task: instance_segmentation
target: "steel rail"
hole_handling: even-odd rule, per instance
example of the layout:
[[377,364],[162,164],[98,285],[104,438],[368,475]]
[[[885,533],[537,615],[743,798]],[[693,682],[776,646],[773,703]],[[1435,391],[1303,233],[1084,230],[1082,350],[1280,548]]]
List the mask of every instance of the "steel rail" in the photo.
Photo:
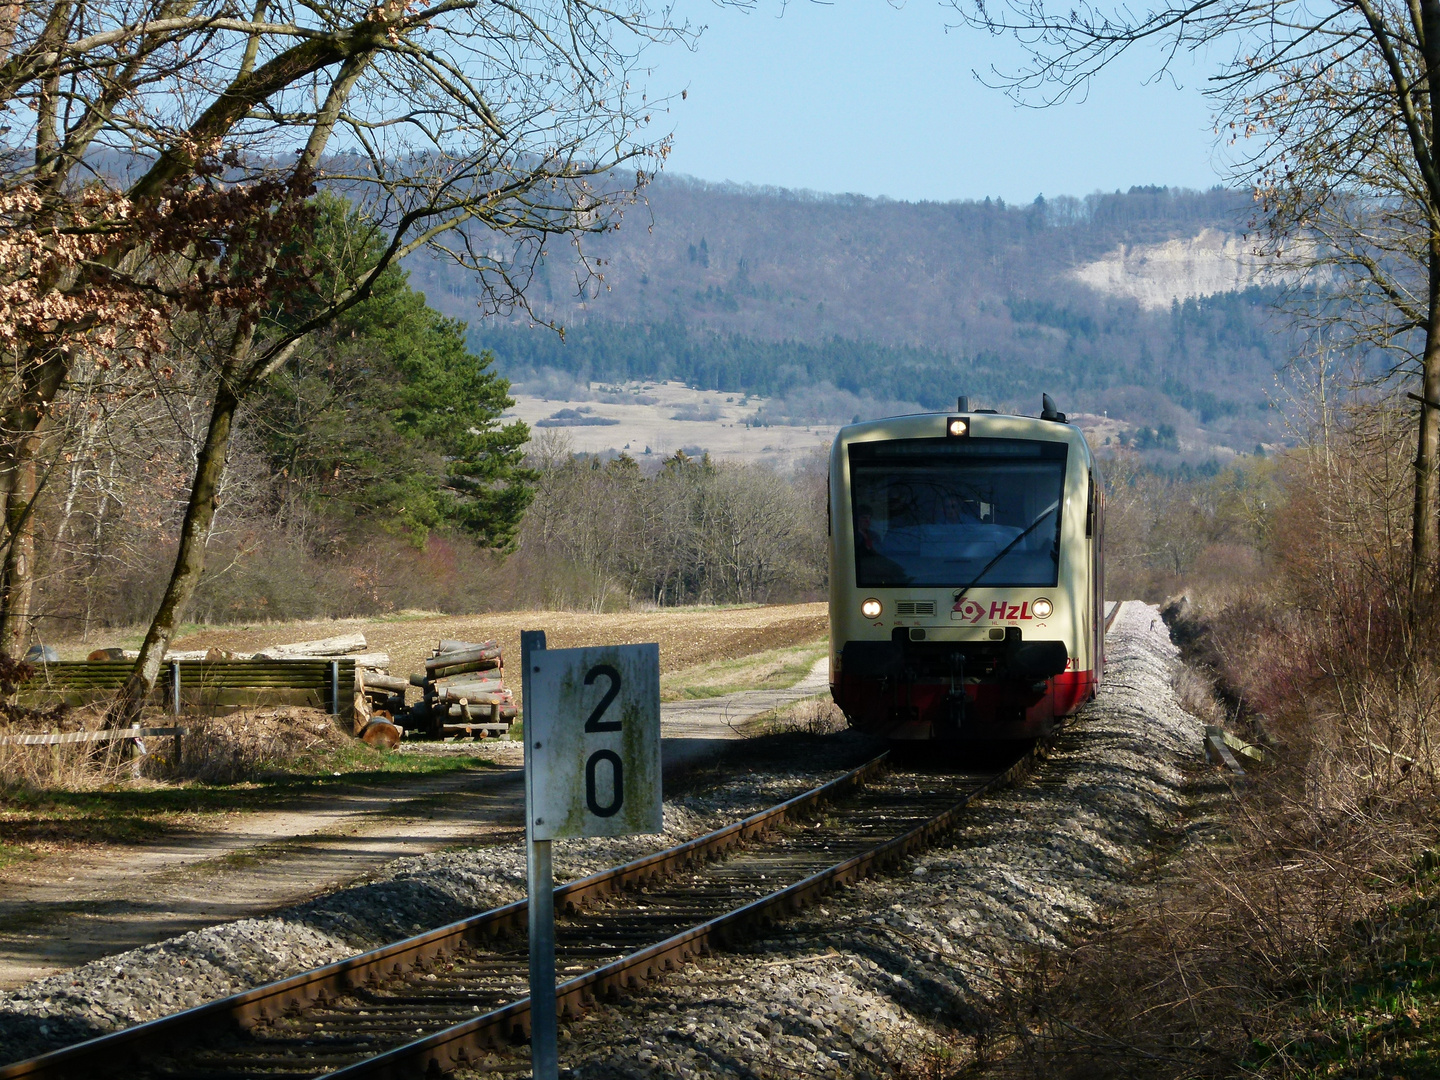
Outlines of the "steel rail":
[[[628,987],[640,985],[658,972],[672,970],[694,955],[706,955],[748,924],[773,922],[777,918],[803,909],[835,888],[887,868],[951,830],[971,801],[1025,774],[1037,756],[1038,744],[1013,763],[965,794],[958,802],[921,824],[862,853],[842,861],[775,892],[557,986],[557,1002],[562,1016],[577,1015],[584,1005]],[[412,1080],[416,1077],[449,1072],[471,1063],[490,1050],[528,1037],[529,997],[343,1068],[323,1074],[327,1080]]]
[[[212,1028],[225,1029],[237,1023],[244,1028],[338,995],[374,980],[427,969],[465,943],[478,943],[525,929],[528,901],[520,900],[395,943],[215,1001],[0,1067],[0,1080],[88,1080],[98,1075],[124,1071],[124,1063]],[[556,912],[574,913],[593,900],[671,873],[684,866],[719,855],[865,783],[885,768],[889,754],[883,753],[860,766],[816,788],[693,840],[555,888]]]

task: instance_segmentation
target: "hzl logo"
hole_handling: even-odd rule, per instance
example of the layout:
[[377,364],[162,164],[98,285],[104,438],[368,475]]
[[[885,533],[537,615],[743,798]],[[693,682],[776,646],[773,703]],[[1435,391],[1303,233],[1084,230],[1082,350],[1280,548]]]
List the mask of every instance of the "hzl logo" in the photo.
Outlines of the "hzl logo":
[[1029,611],[1029,603],[1011,604],[1004,601],[996,601],[990,604],[988,612],[984,605],[972,599],[965,598],[954,604],[953,611],[959,613],[963,621],[978,623],[984,618],[991,622],[1029,620],[1034,617]]

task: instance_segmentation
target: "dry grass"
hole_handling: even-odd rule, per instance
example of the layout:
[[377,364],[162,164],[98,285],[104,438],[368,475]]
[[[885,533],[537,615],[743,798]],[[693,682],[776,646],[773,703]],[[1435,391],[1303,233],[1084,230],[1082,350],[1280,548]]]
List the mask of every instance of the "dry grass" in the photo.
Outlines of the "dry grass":
[[[402,618],[280,623],[207,629],[176,641],[177,648],[217,647],[249,652],[270,644],[364,631],[371,648],[388,651],[397,674],[423,670],[423,661],[438,639],[499,640],[513,665],[518,658],[521,629],[544,629],[553,649],[601,643],[659,642],[662,674],[673,698],[705,696],[743,688],[792,686],[824,651],[820,639],[829,626],[824,603],[761,607],[695,608],[605,614],[541,611],[454,617],[421,614]],[[229,784],[273,771],[307,767],[304,759],[358,752],[325,714],[302,708],[246,709],[226,716],[187,716],[182,762],[171,761],[170,740],[159,739],[143,771],[151,779]],[[88,747],[0,747],[0,788],[88,790],[121,782],[130,777],[128,749],[117,745],[98,752]],[[22,709],[0,714],[0,733],[99,729],[104,719],[99,711],[61,709],[42,712]],[[169,725],[173,718],[159,713],[143,721],[149,726]],[[71,652],[91,647],[72,644]]]
[[71,790],[92,790],[116,784],[131,776],[131,760],[129,748],[119,741],[101,744],[66,744],[51,746],[0,746],[0,789],[22,787],[39,789],[50,787]]
[[[1416,879],[1405,854],[1418,839],[1412,823],[1393,822],[1316,834],[1309,816],[1266,805],[1256,792],[1223,809],[1215,822],[1221,834],[1184,848],[1146,898],[1068,949],[1037,951],[994,1004],[992,1042],[1002,1056],[991,1072],[1015,1078],[1139,1078],[1163,1080],[1250,1075],[1285,1077],[1422,1075],[1344,1040],[1350,1002],[1395,994],[1394,936],[1374,933],[1377,915],[1398,911],[1433,883]],[[1434,973],[1427,961],[1423,974],[1434,985]],[[1431,1027],[1440,1012],[1431,1001]],[[1400,990],[1411,980],[1401,973]]]
[[[181,761],[175,758],[173,737],[148,738],[137,763],[137,746],[130,740],[77,744],[0,746],[0,792],[17,789],[87,791],[113,786],[128,780],[196,781],[214,784],[234,783],[294,765],[309,756],[335,751],[353,742],[325,711],[303,708],[242,709],[224,716],[188,714],[180,723],[187,731],[181,741]],[[104,706],[98,705],[75,709],[60,707],[45,711],[11,709],[7,723],[0,724],[0,734],[100,731],[104,724]],[[177,723],[171,714],[151,708],[140,720],[142,727],[168,727]]]
[[[13,744],[0,746],[0,789],[59,787],[74,790],[91,790],[118,782],[131,774],[131,747],[125,742],[79,743],[30,746]],[[73,709],[63,704],[47,709],[32,709],[16,706],[0,707],[0,737],[24,734],[67,734],[98,730],[103,726],[103,711],[93,708]]]
[[182,760],[173,761],[173,741],[157,739],[145,771],[152,776],[214,784],[231,784],[294,769],[303,762],[348,748],[355,740],[340,729],[331,715],[316,709],[287,707],[247,709],[221,716],[186,717],[187,734],[182,740]]
[[800,682],[826,653],[828,646],[825,639],[801,645],[769,650],[737,658],[712,660],[666,674],[661,678],[661,700],[668,701],[713,697],[740,691],[756,689],[786,689]]
[[[1211,1077],[1440,1076],[1433,1039],[1440,1029],[1440,888],[1423,855],[1440,843],[1433,759],[1426,754],[1438,721],[1426,684],[1436,643],[1405,645],[1367,656],[1357,654],[1337,618],[1298,621],[1263,597],[1236,595],[1208,615],[1191,610],[1178,629],[1194,668],[1178,680],[1182,697],[1196,714],[1277,743],[1278,755],[1240,787],[1213,773],[1197,773],[1193,817],[1177,835],[1166,866],[1157,869],[1150,896],[1068,949],[1039,951],[994,1004],[992,1042],[1004,1052],[991,1071],[1014,1078],[1188,1078]],[[1387,630],[1372,614],[1370,642],[1383,643]]]
[[[563,408],[590,408],[594,415],[619,420],[618,424],[561,428],[575,451],[590,454],[623,449],[645,461],[671,455],[682,447],[702,446],[717,460],[790,465],[808,455],[827,451],[838,428],[782,425],[764,429],[763,433],[745,426],[744,420],[768,402],[765,398],[688,388],[677,382],[619,383],[601,399],[581,383],[570,387],[571,397],[554,387],[546,397],[513,390],[515,414],[533,425]],[[644,448],[649,447],[652,457],[645,458]],[[676,419],[685,414],[695,419]]]
[[1362,826],[1315,832],[1316,818],[1298,808],[1268,806],[1255,791],[1220,812],[1221,836],[1185,847],[1145,899],[1070,948],[1038,951],[993,1004],[991,1041],[1001,1058],[988,1072],[1028,1080],[1074,1078],[1177,1080],[1204,1077],[1440,1076],[1428,1051],[1440,1029],[1440,984],[1434,960],[1440,940],[1440,907],[1434,875],[1418,874],[1409,853],[1435,835],[1425,822],[1371,820]]
[[818,736],[835,734],[846,729],[847,723],[843,713],[828,695],[807,699],[749,720],[748,731],[764,736],[793,733]]
[[[472,753],[389,753],[374,749],[338,730],[329,714],[313,709],[250,709],[225,716],[187,717],[182,761],[175,762],[171,738],[150,739],[139,778],[132,775],[131,760],[114,751],[86,756],[74,746],[61,746],[58,759],[45,747],[14,748],[25,752],[4,758],[0,782],[0,866],[60,850],[152,842],[160,838],[216,828],[218,819],[231,814],[332,804],[336,789],[393,785],[408,787],[414,777],[486,766],[490,762]],[[170,718],[157,715],[157,727]]]
[[[383,753],[356,741],[320,710],[284,707],[247,709],[224,715],[186,715],[182,760],[173,760],[173,740],[164,737],[151,741],[138,778],[133,775],[127,747],[115,744],[99,750],[86,746],[0,748],[0,866],[57,844],[142,841],[186,827],[187,815],[270,808],[302,796],[317,783],[385,782],[388,775],[443,771],[485,764],[473,756]],[[362,629],[374,646],[391,651],[397,671],[415,670],[438,638],[498,638],[515,661],[520,629],[544,628],[554,648],[610,641],[660,641],[662,670],[681,697],[755,685],[789,685],[802,676],[824,650],[815,640],[827,629],[824,604],[768,607],[689,609],[611,615],[535,612],[458,618],[424,615],[392,620],[285,623],[212,629],[183,641],[241,649]],[[104,721],[100,708],[0,711],[0,733],[97,730]],[[786,729],[818,730],[831,721],[791,716]],[[175,719],[158,710],[142,718],[144,726],[169,726]]]
[[[370,648],[390,652],[393,672],[422,671],[423,661],[439,639],[498,640],[509,656],[518,656],[520,630],[545,629],[549,647],[560,648],[606,643],[660,642],[662,674],[714,659],[734,658],[782,646],[811,642],[828,632],[827,606],[823,603],[763,606],[678,608],[598,614],[543,610],[450,616],[416,613],[398,617],[367,619],[334,619],[209,627],[183,636],[173,643],[174,649],[218,648],[250,652],[275,643],[312,639],[359,631],[365,634]],[[61,642],[62,655],[72,655],[107,643]]]

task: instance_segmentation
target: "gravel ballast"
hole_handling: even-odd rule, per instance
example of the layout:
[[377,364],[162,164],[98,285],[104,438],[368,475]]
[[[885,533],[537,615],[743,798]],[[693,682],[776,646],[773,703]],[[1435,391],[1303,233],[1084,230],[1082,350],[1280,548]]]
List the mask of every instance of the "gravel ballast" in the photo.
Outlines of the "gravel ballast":
[[[263,918],[246,919],[193,932],[52,975],[0,994],[0,1063],[17,1060],[272,982],[525,897],[524,843],[507,845],[429,854],[397,860],[368,881]],[[866,752],[866,741],[850,737],[829,741],[820,761],[813,758],[802,768],[783,767],[735,777],[696,793],[665,801],[665,835],[556,842],[554,849],[557,882],[575,879],[688,840],[812,788],[837,774]],[[821,740],[799,737],[796,745],[820,745]]]
[[[867,880],[791,920],[741,954],[721,955],[689,965],[637,994],[594,1009],[562,1034],[561,1062],[578,1078],[741,1076],[750,1077],[949,1075],[970,1055],[986,1003],[1024,949],[1038,944],[1063,945],[1107,910],[1136,897],[1154,845],[1175,828],[1184,804],[1187,777],[1202,761],[1203,726],[1182,709],[1171,688],[1178,658],[1156,609],[1133,601],[1122,608],[1108,639],[1109,665],[1102,694],[1058,738],[1051,753],[1029,780],[976,802],[949,841],[913,860],[898,874]],[[477,1075],[510,1074],[527,1067],[521,1052],[490,1058]]]

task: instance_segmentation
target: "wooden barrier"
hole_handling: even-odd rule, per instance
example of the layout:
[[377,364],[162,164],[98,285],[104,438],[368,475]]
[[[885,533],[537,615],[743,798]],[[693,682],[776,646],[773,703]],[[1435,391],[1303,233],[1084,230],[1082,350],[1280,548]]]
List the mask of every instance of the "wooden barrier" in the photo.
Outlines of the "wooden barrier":
[[[178,713],[186,708],[230,709],[247,706],[290,704],[321,708],[345,718],[352,718],[356,672],[354,659],[318,659],[298,660],[216,660],[178,661],[164,665],[154,691],[156,699]],[[36,665],[35,675],[18,689],[19,702],[28,705],[52,704],[58,699],[77,706],[109,697],[121,688],[133,669],[133,661],[56,662]]]

